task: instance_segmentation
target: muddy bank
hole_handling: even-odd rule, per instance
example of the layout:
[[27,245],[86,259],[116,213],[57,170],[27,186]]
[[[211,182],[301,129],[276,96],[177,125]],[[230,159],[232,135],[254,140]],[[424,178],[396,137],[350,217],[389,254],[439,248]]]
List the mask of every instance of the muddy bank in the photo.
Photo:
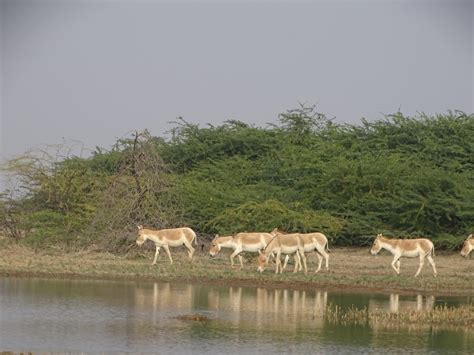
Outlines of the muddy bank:
[[244,279],[236,277],[226,277],[225,279],[204,277],[188,277],[182,276],[170,277],[166,277],[143,275],[138,274],[134,275],[129,275],[93,274],[44,272],[26,271],[0,271],[0,277],[12,277],[62,279],[95,280],[108,280],[158,282],[171,282],[197,284],[203,284],[213,286],[259,287],[269,289],[313,290],[320,290],[349,293],[389,294],[394,293],[406,295],[428,294],[433,295],[456,296],[462,296],[474,294],[469,291],[461,290],[448,290],[437,292],[428,291],[421,288],[417,289],[390,287],[376,287],[352,285],[339,285],[331,283],[325,283],[314,281],[280,281],[268,279],[264,280]]

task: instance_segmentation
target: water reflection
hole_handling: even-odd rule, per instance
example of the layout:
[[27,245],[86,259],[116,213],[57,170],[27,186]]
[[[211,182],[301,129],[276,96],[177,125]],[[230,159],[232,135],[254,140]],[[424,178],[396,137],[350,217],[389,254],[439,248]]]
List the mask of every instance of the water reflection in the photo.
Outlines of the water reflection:
[[256,327],[261,328],[263,327],[280,328],[283,324],[286,330],[291,329],[295,330],[303,323],[311,322],[313,326],[322,326],[324,313],[327,305],[328,296],[328,292],[324,291],[314,291],[280,290],[281,289],[271,290],[262,288],[250,289],[244,289],[241,287],[231,287],[228,289],[213,289],[208,292],[208,299],[209,309],[214,311],[217,318],[224,316],[229,320],[235,323],[248,322],[254,323]]
[[420,311],[428,311],[433,309],[435,305],[436,301],[434,295],[424,296],[420,294],[414,297],[413,296],[402,298],[400,301],[400,295],[396,294],[390,294],[387,303],[387,299],[370,299],[368,305],[369,311],[388,311],[392,313],[397,313],[400,311],[409,311],[413,310]]
[[[0,316],[0,350],[35,351],[81,351],[102,352],[106,351],[133,352],[206,352],[212,351],[245,352],[266,351],[303,352],[361,352],[389,349],[433,350],[440,349],[468,349],[474,346],[472,334],[455,331],[433,333],[428,329],[399,330],[391,332],[376,326],[345,326],[328,322],[327,314],[329,306],[366,308],[370,311],[400,312],[407,310],[429,310],[440,304],[454,305],[472,302],[469,297],[451,298],[436,298],[430,295],[404,296],[396,294],[385,295],[341,294],[319,290],[296,290],[214,286],[168,283],[55,280],[0,278]],[[208,322],[180,321],[177,316],[195,313],[203,314],[212,320]]]

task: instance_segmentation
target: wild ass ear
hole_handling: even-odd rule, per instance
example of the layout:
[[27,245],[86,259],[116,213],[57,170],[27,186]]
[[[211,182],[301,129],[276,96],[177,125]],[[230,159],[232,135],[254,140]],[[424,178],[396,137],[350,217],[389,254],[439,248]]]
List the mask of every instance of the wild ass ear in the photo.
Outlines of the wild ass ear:
[[472,234],[470,234],[467,238],[467,240],[471,240],[469,239],[473,238],[474,235]]
[[137,225],[138,230],[142,230],[143,228],[143,226],[141,225]]

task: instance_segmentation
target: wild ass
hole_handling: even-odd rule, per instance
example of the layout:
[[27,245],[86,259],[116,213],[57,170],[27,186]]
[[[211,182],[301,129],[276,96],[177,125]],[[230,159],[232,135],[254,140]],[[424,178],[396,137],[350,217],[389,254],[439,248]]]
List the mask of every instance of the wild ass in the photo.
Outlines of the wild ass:
[[239,258],[241,269],[243,268],[243,259],[241,255],[242,252],[257,252],[265,248],[266,245],[272,240],[273,236],[269,233],[261,233],[257,232],[251,233],[244,232],[236,234],[235,236],[218,236],[217,234],[211,243],[209,253],[211,257],[215,256],[222,248],[229,248],[235,250],[230,256],[231,265],[234,266],[234,257],[238,256]]
[[420,259],[419,267],[414,277],[418,276],[423,266],[425,257],[427,258],[433,269],[434,275],[436,278],[437,273],[434,261],[432,257],[435,255],[433,242],[425,238],[415,239],[389,239],[380,234],[378,234],[374,242],[370,251],[372,255],[376,255],[381,249],[385,249],[391,252],[395,256],[391,264],[391,265],[398,275],[400,274],[400,257],[419,257]]
[[[318,267],[315,271],[315,273],[319,272],[321,268],[322,262],[322,257],[326,258],[325,259],[325,264],[326,270],[329,270],[329,255],[328,242],[327,238],[324,234],[317,232],[312,233],[298,233],[286,234],[289,235],[294,235],[299,238],[300,238],[303,243],[305,253],[309,253],[315,251],[318,258]],[[273,235],[279,235],[284,233],[275,228],[271,233]],[[285,269],[288,261],[288,256],[286,256],[284,264],[282,269]],[[301,271],[302,267],[301,263],[299,263],[299,271]],[[295,254],[295,259],[297,258],[297,254]]]
[[191,260],[195,250],[192,245],[193,240],[196,246],[197,245],[196,234],[192,229],[186,227],[171,229],[153,230],[144,228],[140,224],[138,227],[138,236],[135,242],[140,246],[148,239],[154,241],[156,248],[155,255],[151,265],[155,265],[161,247],[163,247],[167,253],[171,264],[173,263],[169,248],[170,247],[177,247],[183,245],[188,249],[188,255]]
[[[259,251],[260,255],[258,261],[259,262],[258,271],[263,272],[268,262],[270,256],[274,253],[276,253],[276,266],[275,273],[282,273],[283,269],[281,263],[281,254],[289,255],[294,254],[299,254],[299,256],[303,261],[305,275],[307,272],[307,267],[304,246],[302,240],[294,235],[278,234],[273,238],[265,248],[263,252]],[[298,256],[295,256],[296,263],[293,271],[295,274],[298,270],[298,267],[300,263]]]
[[465,241],[464,241],[462,250],[461,251],[461,256],[466,257],[470,254],[473,249],[474,251],[474,235],[472,234],[470,234]]

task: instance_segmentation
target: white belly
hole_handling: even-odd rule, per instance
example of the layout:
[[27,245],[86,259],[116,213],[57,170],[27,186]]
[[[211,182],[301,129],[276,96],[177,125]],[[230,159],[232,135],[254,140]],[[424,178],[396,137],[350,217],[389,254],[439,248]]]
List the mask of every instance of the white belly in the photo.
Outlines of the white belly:
[[281,248],[280,249],[282,254],[291,254],[295,253],[298,249],[298,246],[281,246]]
[[155,242],[156,245],[161,246],[167,245],[171,247],[176,247],[180,246],[184,244],[184,242],[183,238],[179,238],[181,239],[174,240],[164,239],[160,239],[156,241]]
[[420,254],[418,249],[414,249],[416,250],[407,251],[403,251],[402,254],[402,256],[407,257],[418,257]]
[[305,244],[304,247],[304,251],[307,252],[311,252],[315,250],[317,245],[313,243],[309,244]]
[[243,251],[252,252],[257,252],[265,247],[262,243],[256,243],[254,244],[244,244],[242,245],[242,249]]

